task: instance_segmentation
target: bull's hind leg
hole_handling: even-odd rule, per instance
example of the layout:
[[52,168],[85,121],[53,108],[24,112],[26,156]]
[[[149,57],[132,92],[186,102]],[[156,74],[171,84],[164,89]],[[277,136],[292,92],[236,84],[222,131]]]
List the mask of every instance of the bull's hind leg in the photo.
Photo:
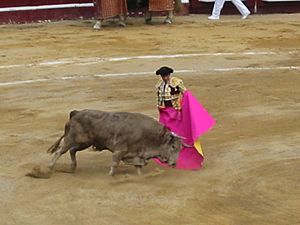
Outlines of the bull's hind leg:
[[64,145],[58,149],[54,154],[54,157],[52,159],[50,165],[49,163],[49,167],[52,171],[54,167],[56,163],[56,162],[61,156],[62,155],[66,153],[69,149],[70,148],[65,145]]
[[80,151],[85,149],[89,147],[90,145],[88,144],[86,145],[81,145],[74,147],[73,147],[69,150],[72,163],[71,161],[71,173],[74,173],[77,167],[77,162],[76,155],[77,151]]
[[75,145],[71,143],[69,137],[67,136],[65,136],[62,140],[58,149],[54,153],[54,155],[49,165],[49,167],[52,171],[58,159],[64,154],[73,146]]
[[109,174],[110,176],[114,176],[115,172],[115,169],[119,164],[122,158],[122,152],[120,151],[116,151],[113,153],[112,160],[112,164]]

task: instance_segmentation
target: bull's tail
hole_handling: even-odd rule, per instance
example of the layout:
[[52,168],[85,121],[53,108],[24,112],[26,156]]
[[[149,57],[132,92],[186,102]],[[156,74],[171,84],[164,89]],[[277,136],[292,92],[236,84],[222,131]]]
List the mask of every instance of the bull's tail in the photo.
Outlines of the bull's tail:
[[[65,131],[63,135],[47,150],[47,152],[52,154],[52,153],[56,152],[56,151],[59,147],[61,142],[66,135],[67,135],[70,130],[70,122],[67,122],[65,125]],[[70,120],[78,113],[80,112],[76,110],[74,110],[70,112],[69,117]]]
[[56,152],[57,148],[58,149],[61,142],[65,135],[66,134],[62,135],[51,147],[47,150],[47,152],[52,154],[52,153]]

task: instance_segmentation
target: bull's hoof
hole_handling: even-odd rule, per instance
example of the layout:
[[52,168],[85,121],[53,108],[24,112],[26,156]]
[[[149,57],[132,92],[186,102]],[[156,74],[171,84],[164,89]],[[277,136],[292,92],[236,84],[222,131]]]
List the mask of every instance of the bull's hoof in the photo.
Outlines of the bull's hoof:
[[109,171],[109,176],[114,177],[115,174],[110,172]]
[[75,169],[69,168],[58,168],[57,167],[56,172],[65,173],[71,173],[71,174],[75,173]]
[[142,166],[135,166],[137,171],[138,176],[139,176],[143,175],[142,170]]
[[75,173],[76,169],[76,168],[71,167],[70,169],[70,173]]
[[109,173],[109,176],[114,176],[115,174],[114,169],[111,169]]

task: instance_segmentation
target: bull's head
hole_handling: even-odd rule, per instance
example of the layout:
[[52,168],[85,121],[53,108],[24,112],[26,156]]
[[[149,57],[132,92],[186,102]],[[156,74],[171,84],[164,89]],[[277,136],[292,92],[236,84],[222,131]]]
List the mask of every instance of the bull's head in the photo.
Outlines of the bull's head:
[[167,131],[164,136],[164,147],[161,152],[160,159],[164,162],[171,166],[176,166],[177,158],[178,160],[179,153],[182,147],[182,145],[181,138],[177,136],[173,133],[169,131]]

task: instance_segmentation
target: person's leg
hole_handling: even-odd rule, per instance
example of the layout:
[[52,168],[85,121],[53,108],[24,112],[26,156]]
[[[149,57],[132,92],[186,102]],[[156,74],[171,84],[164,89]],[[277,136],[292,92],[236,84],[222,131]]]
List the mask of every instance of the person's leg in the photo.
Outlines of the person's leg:
[[232,0],[232,2],[241,14],[243,17],[241,18],[246,19],[247,17],[250,13],[250,11],[248,9],[241,0]]
[[168,14],[164,22],[164,23],[171,24],[172,24],[173,20],[173,10],[169,10],[171,11],[168,11]]
[[94,30],[100,30],[101,29],[103,20],[101,19],[97,21],[93,27]]
[[125,16],[123,15],[119,15],[119,25],[123,27],[127,26],[126,25],[125,20]]
[[208,19],[219,19],[221,11],[224,5],[225,0],[215,0],[215,1],[213,9],[212,14],[209,18],[208,16]]
[[148,24],[152,21],[152,12],[151,12],[147,10],[145,13],[145,23]]

